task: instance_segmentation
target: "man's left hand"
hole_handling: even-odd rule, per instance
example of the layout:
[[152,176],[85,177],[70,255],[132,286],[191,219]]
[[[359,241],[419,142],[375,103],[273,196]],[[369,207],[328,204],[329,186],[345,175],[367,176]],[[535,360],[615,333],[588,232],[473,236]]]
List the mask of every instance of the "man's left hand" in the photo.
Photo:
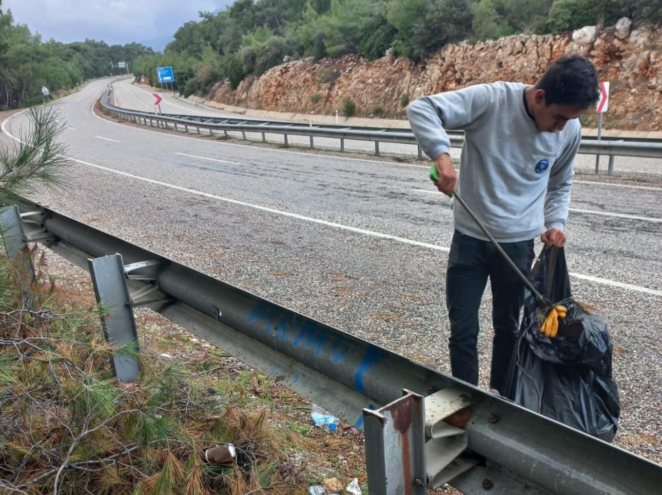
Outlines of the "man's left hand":
[[541,237],[541,241],[548,247],[556,247],[558,248],[563,247],[566,242],[566,237],[563,231],[556,229],[552,228],[543,233]]

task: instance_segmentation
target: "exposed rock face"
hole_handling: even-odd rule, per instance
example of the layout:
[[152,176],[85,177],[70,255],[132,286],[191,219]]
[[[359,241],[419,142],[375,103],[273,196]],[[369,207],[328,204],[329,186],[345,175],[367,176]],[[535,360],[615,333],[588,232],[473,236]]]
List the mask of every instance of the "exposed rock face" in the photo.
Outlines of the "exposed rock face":
[[616,129],[662,130],[662,30],[640,28],[630,32],[630,21],[622,18],[616,27],[599,31],[591,27],[560,35],[518,35],[471,45],[465,42],[448,46],[424,62],[418,64],[389,54],[373,62],[353,56],[323,60],[316,64],[309,59],[290,62],[271,69],[258,79],[252,76],[245,79],[235,92],[226,84],[217,84],[209,98],[221,103],[267,110],[333,114],[338,109],[342,114],[342,100],[349,96],[356,102],[359,115],[381,114],[401,118],[405,115],[400,98],[406,94],[412,101],[420,96],[499,80],[535,83],[555,59],[566,54],[580,53],[592,60],[598,68],[601,80],[611,80],[610,108],[605,120]]

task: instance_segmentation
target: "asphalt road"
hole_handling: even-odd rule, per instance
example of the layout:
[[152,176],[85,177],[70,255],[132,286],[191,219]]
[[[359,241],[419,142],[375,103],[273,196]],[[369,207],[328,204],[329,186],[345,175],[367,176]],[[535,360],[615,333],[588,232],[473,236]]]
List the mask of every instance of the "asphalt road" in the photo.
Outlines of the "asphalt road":
[[[132,84],[132,79],[124,79],[114,84],[114,96],[117,105],[122,107],[139,111],[154,111],[154,102],[153,91],[141,86]],[[662,162],[658,160],[629,157],[615,157],[614,167],[616,174],[629,177],[636,177],[646,180],[652,175],[652,180],[657,180],[662,173]],[[225,112],[203,105],[195,105],[174,96],[168,91],[157,92],[163,99],[160,110],[164,113],[187,115],[198,115],[218,117],[239,117],[231,112]],[[417,157],[417,147],[412,145],[388,143],[380,143],[380,154],[404,157]],[[593,174],[595,170],[596,159],[595,155],[578,155],[576,165],[577,169],[588,174]],[[375,143],[345,140],[345,150],[350,151],[368,153],[375,153]],[[322,138],[315,138],[314,143],[316,148],[321,149],[338,151],[340,146],[338,139]],[[310,144],[308,137],[298,136],[289,136],[289,145],[296,145],[307,148]],[[266,134],[267,142],[283,144],[283,136],[276,134]],[[608,156],[601,156],[600,161],[600,174],[606,174],[608,167],[609,160]],[[451,153],[454,159],[459,159],[461,152],[460,148],[452,148]],[[261,140],[261,135],[256,134],[252,135],[248,134],[247,138],[251,140]],[[241,138],[241,133],[233,133],[234,138]]]
[[[69,172],[70,187],[64,192],[40,191],[34,197],[63,213],[361,337],[448,372],[448,322],[444,307],[444,275],[452,231],[452,218],[447,199],[434,191],[427,178],[428,165],[312,153],[174,134],[108,121],[91,111],[106,82],[92,82],[80,92],[51,105],[64,127],[62,137],[74,162]],[[597,183],[592,175],[579,175],[574,189],[568,231],[568,256],[575,298],[593,306],[610,326],[614,343],[614,373],[621,390],[623,410],[618,445],[661,463],[662,459],[662,365],[660,361],[662,316],[662,179],[651,175],[646,186],[629,186],[626,176],[611,184]],[[482,386],[487,386],[491,343],[491,297],[487,289],[481,313],[482,331],[479,340]],[[20,114],[3,123],[2,143],[27,125],[27,114]]]

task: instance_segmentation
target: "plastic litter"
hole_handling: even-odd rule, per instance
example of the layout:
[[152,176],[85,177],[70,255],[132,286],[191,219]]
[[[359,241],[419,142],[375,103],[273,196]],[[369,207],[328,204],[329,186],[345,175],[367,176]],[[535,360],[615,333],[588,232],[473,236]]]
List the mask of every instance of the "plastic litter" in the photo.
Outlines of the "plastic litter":
[[524,313],[519,336],[503,394],[519,405],[608,442],[612,442],[617,432],[620,407],[617,385],[612,378],[612,344],[607,326],[601,318],[590,313],[572,298],[569,276],[563,249],[544,249],[534,267],[531,276],[534,287],[555,304],[561,304],[567,308],[567,317],[559,321],[559,331],[556,338],[549,338],[539,331],[544,316],[534,298],[528,292],[525,300]]
[[204,450],[204,458],[205,462],[218,465],[224,467],[232,467],[236,462],[236,447],[231,443],[225,443],[227,444],[222,444],[211,447]]
[[322,485],[314,485],[309,487],[308,491],[310,495],[324,495],[324,486]]
[[311,413],[311,417],[314,425],[320,428],[327,429],[331,431],[335,431],[339,423],[339,419],[327,411],[323,409],[315,404],[313,404]]
[[362,495],[362,492],[357,478],[354,478],[347,486],[345,490],[348,495]]

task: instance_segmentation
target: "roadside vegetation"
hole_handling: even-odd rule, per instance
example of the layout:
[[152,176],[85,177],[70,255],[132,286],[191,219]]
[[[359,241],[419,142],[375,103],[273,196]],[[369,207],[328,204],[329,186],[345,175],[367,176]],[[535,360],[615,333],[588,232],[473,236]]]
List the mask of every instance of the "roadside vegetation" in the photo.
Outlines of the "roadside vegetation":
[[637,24],[654,24],[662,21],[662,0],[256,0],[238,0],[223,12],[201,12],[199,22],[189,21],[179,28],[163,54],[141,56],[133,67],[133,75],[147,77],[151,85],[157,85],[155,67],[166,65],[174,66],[179,92],[187,96],[198,91],[204,93],[220,81],[228,80],[235,89],[248,74],[257,76],[289,59],[337,57],[347,54],[357,54],[370,60],[381,58],[389,49],[395,56],[403,56],[417,62],[423,60],[446,44],[466,40],[473,42],[520,33],[539,34],[556,33],[580,28],[587,25],[611,26],[622,16],[630,17]]
[[31,32],[27,25],[16,24],[10,10],[4,11],[0,8],[0,110],[36,105],[43,102],[42,87],[48,88],[51,94],[61,90],[70,90],[86,80],[104,76],[127,73],[127,68],[118,68],[118,62],[126,62],[131,65],[139,56],[153,54],[152,49],[136,43],[109,46],[105,42],[92,40],[65,44],[53,40],[43,41],[39,35]]

